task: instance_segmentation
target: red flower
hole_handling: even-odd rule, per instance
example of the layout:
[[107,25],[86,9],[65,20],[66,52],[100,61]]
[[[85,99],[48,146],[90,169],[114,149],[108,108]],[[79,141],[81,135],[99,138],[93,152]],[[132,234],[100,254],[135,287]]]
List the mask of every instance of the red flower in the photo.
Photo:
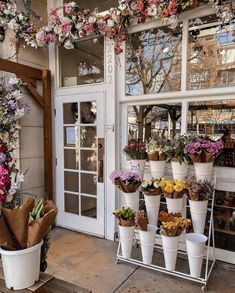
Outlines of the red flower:
[[137,2],[137,6],[136,6],[138,11],[143,11],[145,9],[144,2],[143,4],[142,0],[138,0]]
[[121,47],[120,46],[116,46],[114,49],[116,55],[118,55],[123,51]]
[[166,8],[162,10],[162,15],[164,18],[169,16],[169,13],[168,8],[167,10]]

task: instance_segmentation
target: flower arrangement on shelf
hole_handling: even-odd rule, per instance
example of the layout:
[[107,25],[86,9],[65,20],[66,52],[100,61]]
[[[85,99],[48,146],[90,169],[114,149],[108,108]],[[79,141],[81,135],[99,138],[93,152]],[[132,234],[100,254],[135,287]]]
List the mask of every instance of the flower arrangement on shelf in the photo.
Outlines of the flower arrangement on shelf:
[[167,153],[169,149],[168,146],[167,140],[161,135],[154,136],[156,137],[150,139],[149,142],[146,143],[146,152],[148,155],[149,160],[154,161],[165,161],[167,158]]
[[146,146],[146,145],[143,141],[132,139],[130,140],[129,140],[127,145],[123,148],[123,152],[129,159],[136,160],[143,160],[147,159]]
[[135,225],[135,214],[133,210],[128,207],[128,208],[123,207],[119,209],[118,209],[113,212],[114,215],[117,219],[119,225],[122,226],[130,227]]
[[135,213],[135,224],[139,229],[143,231],[147,231],[147,227],[148,221],[147,215],[144,210],[137,210]]
[[167,236],[171,236],[172,237],[181,235],[186,228],[191,225],[191,220],[184,217],[182,217],[180,213],[168,213],[163,211],[161,212],[160,213],[160,219],[161,227],[164,231]]
[[188,196],[190,200],[197,201],[206,201],[211,199],[213,195],[213,191],[214,187],[210,182],[205,180],[204,181],[200,180],[198,182],[194,176],[190,176],[185,179],[185,184],[188,192]]
[[184,181],[180,180],[161,180],[161,181],[159,184],[165,197],[167,198],[176,199],[182,198],[183,196],[186,192],[186,185]]
[[141,185],[141,190],[144,194],[149,195],[161,195],[162,192],[160,184],[161,180],[162,179],[146,179],[148,180],[144,180]]
[[110,179],[114,185],[118,187],[121,190],[126,193],[132,193],[136,191],[139,187],[141,184],[142,180],[141,176],[137,173],[123,170],[119,171],[114,170],[110,175]]
[[199,162],[203,163],[204,162],[213,162],[213,161],[222,151],[224,147],[223,142],[219,141],[214,141],[208,137],[198,137],[193,140],[193,142],[186,144],[185,148],[184,149],[185,154],[187,154],[193,162]]

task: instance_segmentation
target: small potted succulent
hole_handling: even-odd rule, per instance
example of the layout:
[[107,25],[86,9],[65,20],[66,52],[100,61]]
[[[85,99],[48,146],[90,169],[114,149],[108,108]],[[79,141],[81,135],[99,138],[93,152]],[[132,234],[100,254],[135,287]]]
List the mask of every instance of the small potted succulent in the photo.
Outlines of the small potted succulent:
[[146,144],[143,141],[139,140],[132,139],[130,140],[129,140],[127,145],[123,148],[123,152],[130,160],[131,171],[133,171],[139,173],[142,177],[143,178],[146,160],[147,158],[146,148]]

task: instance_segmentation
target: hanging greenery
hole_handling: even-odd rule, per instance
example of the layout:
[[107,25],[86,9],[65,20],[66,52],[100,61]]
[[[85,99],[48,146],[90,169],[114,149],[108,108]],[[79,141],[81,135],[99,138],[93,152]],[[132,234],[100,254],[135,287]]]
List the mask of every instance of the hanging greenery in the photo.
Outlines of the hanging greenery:
[[52,10],[49,15],[47,24],[41,28],[30,22],[29,14],[17,11],[16,5],[10,0],[0,1],[0,27],[6,29],[7,26],[14,30],[17,38],[23,38],[27,44],[36,48],[52,44],[61,45],[68,49],[76,48],[78,39],[92,35],[104,35],[115,40],[115,53],[118,54],[122,53],[121,43],[127,39],[129,25],[134,18],[137,18],[139,23],[143,23],[150,18],[160,18],[174,30],[179,24],[179,15],[186,10],[195,8],[202,3],[207,3],[211,5],[216,9],[217,15],[221,18],[222,22],[226,22],[231,21],[234,17],[231,1],[225,0],[211,0],[207,1],[203,0],[169,0],[165,1],[161,0],[118,0],[118,7],[112,8],[105,14],[98,14],[97,8],[93,11],[79,7],[77,3],[73,1],[66,3],[62,6]]

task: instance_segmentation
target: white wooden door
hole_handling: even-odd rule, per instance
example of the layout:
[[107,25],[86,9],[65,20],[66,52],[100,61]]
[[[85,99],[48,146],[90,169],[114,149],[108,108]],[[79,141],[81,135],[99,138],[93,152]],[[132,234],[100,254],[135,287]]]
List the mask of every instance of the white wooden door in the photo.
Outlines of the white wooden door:
[[81,94],[56,97],[56,115],[55,119],[56,133],[56,187],[58,211],[57,224],[63,227],[102,237],[104,236],[104,184],[103,180],[104,166],[104,104],[103,93],[92,93],[90,94]]

